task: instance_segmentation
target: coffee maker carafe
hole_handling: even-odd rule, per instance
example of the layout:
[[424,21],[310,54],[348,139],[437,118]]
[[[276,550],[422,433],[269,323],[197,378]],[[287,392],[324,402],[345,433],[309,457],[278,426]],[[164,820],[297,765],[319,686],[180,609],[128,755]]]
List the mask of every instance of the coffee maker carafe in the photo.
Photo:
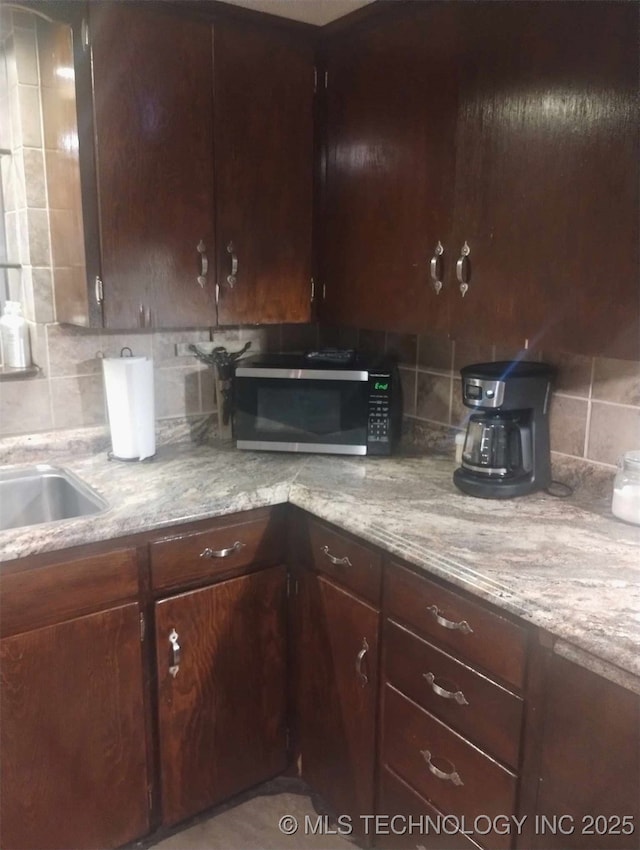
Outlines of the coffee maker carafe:
[[507,498],[526,494],[548,487],[551,482],[548,413],[554,368],[545,363],[517,361],[500,361],[466,366],[461,369],[463,404],[475,411],[469,416],[460,469],[454,471],[454,482],[459,489],[468,494],[486,498]]

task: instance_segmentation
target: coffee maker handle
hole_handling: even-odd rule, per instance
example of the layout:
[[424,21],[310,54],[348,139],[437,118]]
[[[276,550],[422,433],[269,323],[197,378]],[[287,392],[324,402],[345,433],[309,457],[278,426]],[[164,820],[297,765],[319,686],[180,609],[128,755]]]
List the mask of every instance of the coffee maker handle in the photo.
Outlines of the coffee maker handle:
[[522,454],[522,463],[523,471],[528,473],[533,471],[533,459],[532,436],[531,426],[519,423],[520,438]]

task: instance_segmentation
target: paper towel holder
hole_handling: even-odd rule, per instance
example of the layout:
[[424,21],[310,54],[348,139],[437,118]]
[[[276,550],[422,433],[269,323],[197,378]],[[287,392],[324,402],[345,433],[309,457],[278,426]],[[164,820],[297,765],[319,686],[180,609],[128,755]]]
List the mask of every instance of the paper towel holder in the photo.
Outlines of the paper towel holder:
[[[135,463],[148,462],[154,460],[156,456],[156,452],[154,450],[153,454],[142,457],[128,456],[130,457],[124,457],[114,453],[113,449],[107,451],[107,460],[109,461],[116,460],[122,462],[131,462]],[[119,358],[125,359],[134,358],[133,350],[128,346],[124,346],[120,349]],[[101,359],[106,359],[103,351],[97,352],[97,357]]]

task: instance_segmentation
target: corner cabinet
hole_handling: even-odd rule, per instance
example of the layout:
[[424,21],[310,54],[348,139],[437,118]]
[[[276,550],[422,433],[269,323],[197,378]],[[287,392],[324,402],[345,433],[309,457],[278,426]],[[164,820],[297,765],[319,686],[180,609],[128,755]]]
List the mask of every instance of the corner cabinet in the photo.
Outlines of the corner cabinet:
[[[313,50],[306,32],[299,39],[275,25],[208,19],[171,4],[130,4],[105,2],[88,4],[88,18],[75,27],[76,84],[89,300],[86,322],[114,329],[202,327],[225,323],[307,321],[310,313],[313,126]],[[57,292],[57,318],[77,324],[77,310]]]
[[640,358],[639,249],[640,122],[638,106],[638,3],[617,2],[523,2],[507,4],[489,2],[408,4],[377,20],[338,34],[327,47],[328,75],[323,257],[324,319],[360,326],[414,332],[449,332],[451,337],[529,346],[636,359]]

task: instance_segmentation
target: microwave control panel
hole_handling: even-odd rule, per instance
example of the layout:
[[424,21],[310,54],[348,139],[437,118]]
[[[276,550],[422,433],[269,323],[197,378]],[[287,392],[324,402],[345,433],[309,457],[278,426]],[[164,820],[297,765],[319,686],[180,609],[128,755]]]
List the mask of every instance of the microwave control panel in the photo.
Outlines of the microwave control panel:
[[367,454],[390,454],[391,432],[391,375],[387,372],[371,372],[369,376],[369,399],[367,449]]

